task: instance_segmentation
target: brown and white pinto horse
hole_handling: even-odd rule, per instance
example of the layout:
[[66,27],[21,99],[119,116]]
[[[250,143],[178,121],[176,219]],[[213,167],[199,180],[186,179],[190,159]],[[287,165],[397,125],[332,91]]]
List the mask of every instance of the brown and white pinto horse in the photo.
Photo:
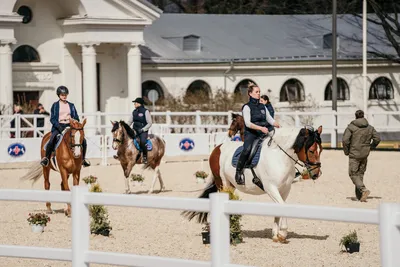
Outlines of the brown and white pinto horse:
[[[84,132],[84,127],[86,123],[86,117],[81,123],[71,118],[70,119],[70,126],[65,129],[62,134],[62,140],[55,151],[55,161],[53,161],[54,151],[49,161],[48,167],[44,167],[40,165],[40,161],[34,163],[30,170],[20,180],[33,180],[33,184],[41,177],[42,173],[44,177],[44,184],[45,190],[50,190],[50,170],[52,170],[60,173],[61,177],[61,190],[66,191],[70,191],[68,181],[70,174],[73,174],[73,185],[79,185],[80,177],[80,173],[82,166],[82,146],[85,135]],[[50,138],[52,132],[50,132],[43,136],[41,144],[41,159],[45,156],[46,151],[44,146]],[[65,215],[70,216],[71,214],[71,206],[68,202],[67,207],[64,211]],[[53,213],[50,202],[46,202],[47,213]]]
[[[117,157],[123,169],[125,178],[125,193],[130,195],[129,176],[132,169],[136,163],[142,163],[142,156],[138,160],[139,151],[134,144],[134,140],[136,137],[136,132],[127,124],[122,120],[119,122],[111,122],[113,126],[112,130],[113,138],[112,148],[117,151]],[[160,183],[160,192],[165,189],[164,183],[162,179],[159,167],[162,159],[165,153],[165,141],[156,135],[150,134],[149,137],[152,143],[152,150],[148,152],[148,161],[147,165],[144,165],[144,169],[150,168],[155,171],[149,192],[148,194],[154,193],[153,192],[157,176]]]
[[228,130],[228,135],[231,139],[234,135],[235,136],[238,131],[240,132],[240,137],[243,142],[244,138],[244,132],[245,124],[243,116],[233,113],[231,114],[232,118],[232,121],[230,126]]
[[[206,186],[199,198],[208,198],[210,193],[217,192],[224,188],[233,187],[244,193],[255,195],[268,194],[274,202],[284,204],[289,194],[293,180],[295,177],[295,164],[304,165],[307,169],[312,179],[317,179],[321,174],[320,154],[322,151],[320,135],[322,131],[322,125],[316,130],[305,128],[276,128],[271,141],[271,137],[267,137],[262,144],[259,161],[257,165],[253,168],[255,173],[262,183],[265,190],[263,190],[252,182],[253,176],[250,169],[244,169],[245,181],[245,185],[237,185],[235,178],[236,169],[232,165],[232,158],[237,148],[243,144],[242,142],[235,142],[229,141],[215,147],[209,158],[210,169],[212,173],[210,181]],[[287,223],[286,218],[275,217],[272,231],[273,235],[273,241],[285,243],[287,235]],[[206,223],[208,214],[199,212],[190,211],[186,211],[181,214],[190,220],[198,216],[198,223]],[[299,159],[303,164],[299,163]]]

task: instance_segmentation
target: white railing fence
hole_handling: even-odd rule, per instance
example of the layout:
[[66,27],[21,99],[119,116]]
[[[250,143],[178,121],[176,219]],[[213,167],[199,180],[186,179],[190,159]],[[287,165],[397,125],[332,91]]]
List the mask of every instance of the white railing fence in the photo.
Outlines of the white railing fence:
[[[87,186],[73,186],[72,192],[65,192],[34,190],[0,190],[0,200],[7,201],[25,201],[71,203],[72,213],[72,249],[59,249],[39,247],[31,247],[0,245],[0,257],[13,257],[68,261],[72,261],[72,267],[88,267],[90,263],[148,267],[153,266],[176,267],[198,267],[202,266],[221,267],[239,267],[243,265],[235,265],[230,263],[229,215],[234,214],[268,216],[278,216],[305,219],[370,224],[379,224],[380,236],[381,262],[383,267],[391,267],[400,266],[400,254],[398,250],[400,246],[400,203],[381,203],[377,210],[284,204],[229,201],[227,193],[216,193],[210,194],[210,199],[183,198],[129,195],[102,193],[90,193]],[[211,231],[210,235],[211,243],[211,262],[178,259],[95,251],[89,250],[89,212],[88,205],[100,205],[179,210],[185,210],[205,212],[210,212]]]
[[[192,112],[175,112],[167,111],[165,112],[152,112],[153,125],[151,129],[152,133],[160,134],[175,133],[209,133],[226,131],[231,123],[231,115],[233,111],[219,112],[204,112],[200,111]],[[330,134],[330,139],[332,146],[336,146],[337,142],[335,132],[341,133],[354,118],[354,112],[345,112],[323,111],[311,112],[295,111],[293,112],[275,112],[275,118],[285,127],[301,127],[307,124],[317,127],[323,125],[323,133]],[[28,114],[18,114],[14,115],[0,115],[0,138],[10,138],[10,132],[15,132],[15,138],[22,138],[30,135],[42,137],[41,131],[49,131],[51,127],[48,116]],[[130,113],[107,113],[97,112],[95,113],[83,113],[82,117],[89,118],[85,128],[87,136],[109,134],[112,127],[110,120],[117,121],[122,119],[126,121],[129,117]],[[400,131],[400,111],[389,111],[387,112],[372,112],[366,115],[370,124],[374,126],[378,131],[383,132]],[[37,127],[37,118],[45,118],[46,123],[44,127]],[[15,128],[11,128],[10,123],[15,118]]]

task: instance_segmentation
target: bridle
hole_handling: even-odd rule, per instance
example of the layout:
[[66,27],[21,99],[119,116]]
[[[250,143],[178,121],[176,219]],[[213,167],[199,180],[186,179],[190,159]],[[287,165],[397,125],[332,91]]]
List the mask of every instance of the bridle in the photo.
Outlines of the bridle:
[[[269,147],[273,141],[283,153],[284,152],[289,158],[295,162],[295,165],[299,165],[301,167],[306,169],[310,177],[314,180],[316,179],[311,174],[312,171],[318,168],[321,168],[322,165],[321,162],[316,162],[314,163],[309,161],[308,153],[307,153],[309,149],[306,148],[304,143],[304,147],[306,156],[306,161],[302,163],[295,159],[290,155],[277,143],[273,140],[273,137],[275,133],[275,128],[270,136],[270,140],[268,141],[268,145]],[[313,127],[306,127],[307,130],[313,131]],[[318,146],[321,147],[321,144],[317,142]],[[266,135],[262,138],[265,138],[269,135]],[[298,172],[300,173],[298,169],[295,167]],[[305,142],[306,144],[306,139]]]
[[84,129],[82,128],[77,128],[70,126],[70,147],[71,149],[75,147],[83,147],[83,142],[78,144],[75,144],[73,143],[74,137],[73,133],[72,135],[72,130],[80,131]]

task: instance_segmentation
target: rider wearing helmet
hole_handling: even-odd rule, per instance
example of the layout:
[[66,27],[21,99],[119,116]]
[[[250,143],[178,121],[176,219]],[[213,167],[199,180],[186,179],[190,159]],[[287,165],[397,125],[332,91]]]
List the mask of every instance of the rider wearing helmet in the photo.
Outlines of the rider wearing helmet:
[[255,140],[260,137],[264,134],[268,134],[268,130],[266,127],[267,123],[279,128],[280,126],[271,116],[264,104],[260,103],[260,88],[256,85],[254,83],[250,83],[248,87],[249,102],[242,107],[242,113],[244,120],[245,124],[244,139],[243,150],[238,160],[237,165],[235,178],[237,185],[244,185],[245,183],[243,173],[243,169],[251,151],[252,145]]
[[[73,103],[67,101],[67,97],[69,93],[68,87],[63,86],[59,86],[56,91],[59,100],[53,103],[51,110],[51,116],[50,121],[52,124],[51,135],[50,139],[46,148],[46,155],[41,161],[41,166],[48,166],[50,157],[54,149],[56,136],[59,134],[61,134],[66,127],[70,126],[69,121],[69,117],[79,121],[79,117],[75,107]],[[87,146],[86,139],[84,139],[82,144],[83,150],[83,160],[82,165],[87,168],[91,164],[85,159]]]
[[135,108],[132,113],[128,122],[129,127],[133,123],[132,129],[133,128],[137,134],[140,140],[140,147],[142,151],[143,155],[143,164],[147,164],[147,148],[146,143],[148,136],[148,131],[152,125],[152,121],[151,116],[149,110],[144,107],[144,102],[143,98],[138,97],[133,101]]

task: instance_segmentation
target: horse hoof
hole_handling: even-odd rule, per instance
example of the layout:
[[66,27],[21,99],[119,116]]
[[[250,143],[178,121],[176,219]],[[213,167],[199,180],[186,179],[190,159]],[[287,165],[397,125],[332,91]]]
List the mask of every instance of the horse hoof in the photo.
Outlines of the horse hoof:
[[283,244],[286,244],[290,242],[288,241],[287,241],[286,237],[285,237],[281,235],[279,233],[277,237],[279,242]]

